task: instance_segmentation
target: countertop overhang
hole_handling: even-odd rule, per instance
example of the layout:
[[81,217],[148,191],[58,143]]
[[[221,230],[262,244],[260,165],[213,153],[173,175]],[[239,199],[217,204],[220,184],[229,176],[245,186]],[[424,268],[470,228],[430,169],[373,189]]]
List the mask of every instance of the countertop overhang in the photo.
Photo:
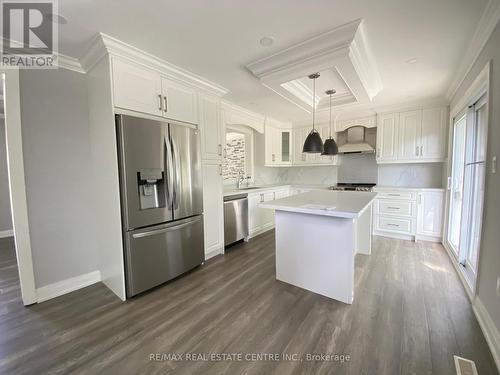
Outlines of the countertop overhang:
[[[378,193],[368,192],[332,191],[324,190],[316,190],[310,192],[292,196],[272,201],[261,203],[259,207],[284,211],[308,214],[335,217],[354,219],[359,218],[366,208],[370,205]],[[312,205],[323,206],[326,208],[313,208]]]

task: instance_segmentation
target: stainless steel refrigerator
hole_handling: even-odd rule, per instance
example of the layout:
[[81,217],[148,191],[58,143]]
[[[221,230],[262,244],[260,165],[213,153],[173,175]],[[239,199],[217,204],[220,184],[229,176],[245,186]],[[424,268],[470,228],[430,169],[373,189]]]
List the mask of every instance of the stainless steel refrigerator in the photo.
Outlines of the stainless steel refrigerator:
[[200,144],[198,130],[191,126],[152,120],[117,114],[116,121],[118,144],[125,268],[127,297],[131,297],[174,278],[202,263],[204,259],[203,207]]

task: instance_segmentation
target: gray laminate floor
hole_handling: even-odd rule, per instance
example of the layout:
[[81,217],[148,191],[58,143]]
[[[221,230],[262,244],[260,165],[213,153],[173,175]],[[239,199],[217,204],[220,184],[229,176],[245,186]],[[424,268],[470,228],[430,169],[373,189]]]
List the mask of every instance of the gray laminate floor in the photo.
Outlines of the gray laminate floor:
[[[26,308],[21,305],[12,240],[0,239],[0,374],[80,373],[85,374],[240,374],[454,374],[453,354],[474,359],[480,375],[497,374],[493,360],[465,293],[441,245],[375,238],[373,255],[356,258],[356,283],[354,304],[349,306],[277,281],[274,276],[274,232],[269,232],[244,244],[237,245],[223,257],[215,258],[186,276],[125,303],[121,302],[102,285],[95,285],[59,298]],[[239,361],[237,355],[247,356],[253,353],[288,353],[290,360]],[[342,363],[338,358],[308,360],[307,353],[349,355],[349,360]],[[210,357],[208,353],[234,355],[233,360],[219,361],[220,357]],[[188,361],[186,353],[205,355]],[[159,353],[159,361],[149,360],[153,353]],[[184,355],[175,359],[172,354]]]

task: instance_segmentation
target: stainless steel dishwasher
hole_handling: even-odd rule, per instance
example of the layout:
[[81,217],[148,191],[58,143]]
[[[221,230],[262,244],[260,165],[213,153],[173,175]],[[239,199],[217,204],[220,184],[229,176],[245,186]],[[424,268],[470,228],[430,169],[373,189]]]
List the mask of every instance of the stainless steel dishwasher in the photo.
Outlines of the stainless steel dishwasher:
[[249,235],[248,220],[248,199],[247,194],[239,194],[230,196],[224,197],[224,245],[226,246],[245,238]]

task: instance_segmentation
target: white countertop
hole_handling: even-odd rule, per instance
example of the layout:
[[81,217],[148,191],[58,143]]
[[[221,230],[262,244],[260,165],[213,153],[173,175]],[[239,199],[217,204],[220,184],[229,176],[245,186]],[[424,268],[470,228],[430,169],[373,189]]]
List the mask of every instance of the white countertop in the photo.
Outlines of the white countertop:
[[310,192],[262,203],[259,206],[263,208],[317,215],[347,218],[353,219],[358,218],[361,214],[369,205],[378,193],[366,192],[331,191],[327,190],[315,190]]
[[286,188],[311,189],[322,189],[326,190],[332,185],[309,185],[287,184],[273,184],[269,185],[259,185],[255,188],[249,189],[238,189],[233,187],[229,187],[225,188],[223,193],[224,197],[241,194],[249,194],[258,193],[270,190],[276,190],[281,188],[285,189]]
[[376,191],[392,190],[393,191],[409,191],[407,190],[416,191],[443,191],[446,189],[442,188],[432,188],[412,187],[393,186],[381,185],[376,185],[373,190]]

